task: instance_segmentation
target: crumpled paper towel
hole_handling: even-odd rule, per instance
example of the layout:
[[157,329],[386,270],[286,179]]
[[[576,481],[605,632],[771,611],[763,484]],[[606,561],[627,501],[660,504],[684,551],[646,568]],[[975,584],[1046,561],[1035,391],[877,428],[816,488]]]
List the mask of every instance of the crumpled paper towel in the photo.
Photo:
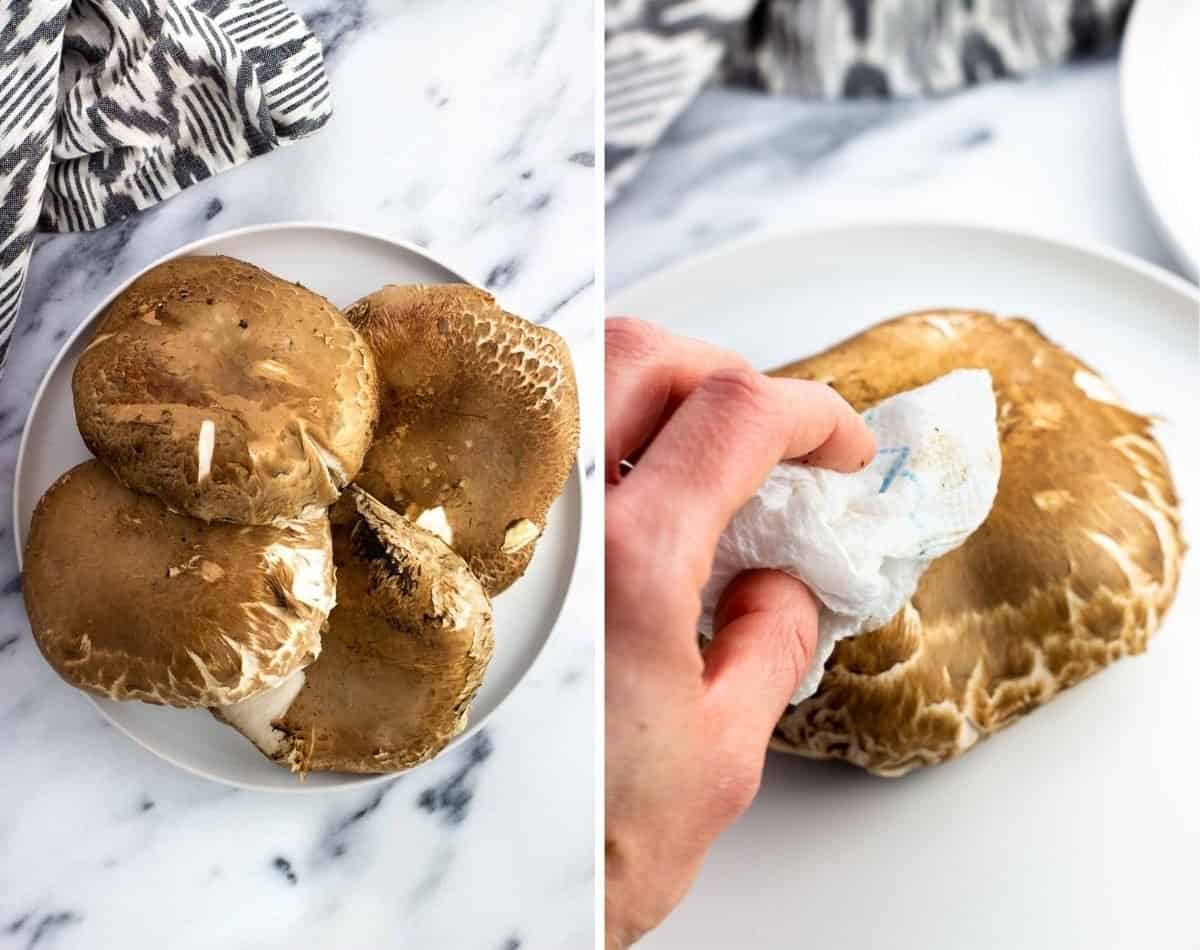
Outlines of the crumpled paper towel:
[[757,494],[738,511],[719,540],[710,577],[702,593],[701,634],[711,637],[713,612],[724,589],[737,574],[750,568],[780,569],[802,580],[821,603],[815,660],[792,700],[795,704],[815,693],[837,640],[880,627],[896,615],[915,590],[920,576],[934,559],[958,547],[985,520],[997,492],[1001,461],[991,377],[986,370],[956,370],[922,387],[891,397],[866,412],[863,417],[876,436],[878,451],[873,463],[857,473],[845,474],[788,461],[775,467]]

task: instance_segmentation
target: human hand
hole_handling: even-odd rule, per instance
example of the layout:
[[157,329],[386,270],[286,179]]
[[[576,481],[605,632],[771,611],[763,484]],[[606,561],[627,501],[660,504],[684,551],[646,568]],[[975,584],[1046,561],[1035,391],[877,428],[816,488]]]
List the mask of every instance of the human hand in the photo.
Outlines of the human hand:
[[[749,571],[736,578],[723,594],[715,616],[713,641],[702,650],[696,638],[701,596],[721,530],[780,460],[793,458],[842,471],[859,471],[875,454],[874,436],[855,412],[827,385],[758,375],[738,356],[635,320],[613,319],[606,326],[606,927],[608,947],[624,948],[661,921],[686,893],[715,837],[747,807],[758,789],[769,736],[812,659],[818,607],[803,583],[778,571]],[[620,463],[632,458],[637,466],[623,476]]]

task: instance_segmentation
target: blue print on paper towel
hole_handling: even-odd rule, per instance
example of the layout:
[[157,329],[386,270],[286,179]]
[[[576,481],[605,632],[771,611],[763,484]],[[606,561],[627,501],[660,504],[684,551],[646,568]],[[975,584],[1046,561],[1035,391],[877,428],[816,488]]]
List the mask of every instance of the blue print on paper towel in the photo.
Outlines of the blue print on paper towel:
[[893,481],[899,476],[915,481],[910,473],[904,470],[905,464],[911,453],[910,446],[902,447],[887,447],[878,450],[878,455],[890,454],[896,456],[885,475],[878,494],[886,493]]

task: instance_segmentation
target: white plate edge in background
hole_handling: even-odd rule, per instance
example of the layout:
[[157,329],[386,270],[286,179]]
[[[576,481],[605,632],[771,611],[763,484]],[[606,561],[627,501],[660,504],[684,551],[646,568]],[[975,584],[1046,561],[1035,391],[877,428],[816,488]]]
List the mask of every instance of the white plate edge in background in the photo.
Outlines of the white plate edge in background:
[[[1190,200],[1196,204],[1193,214],[1200,216],[1200,172],[1193,178],[1194,188],[1190,195],[1168,194],[1168,177],[1155,153],[1161,141],[1154,119],[1150,100],[1157,92],[1152,78],[1163,69],[1152,48],[1166,34],[1171,19],[1185,6],[1178,0],[1137,0],[1130,14],[1120,51],[1119,68],[1119,95],[1125,141],[1140,189],[1155,226],[1177,260],[1193,280],[1200,280],[1200,248],[1192,231],[1184,225],[1179,208]],[[1200,148],[1200,140],[1178,144]]]
[[606,303],[607,311],[611,316],[628,315],[621,311],[626,301],[644,293],[649,285],[662,281],[672,281],[693,270],[703,270],[727,255],[761,246],[794,239],[811,240],[826,235],[842,235],[853,232],[924,230],[949,232],[958,231],[984,236],[1037,242],[1062,251],[1090,256],[1134,271],[1140,276],[1189,297],[1200,306],[1200,287],[1161,267],[1129,253],[1097,242],[1071,240],[1014,227],[990,226],[933,219],[879,217],[832,225],[817,225],[809,228],[780,225],[764,228],[751,235],[724,242],[646,275],[617,291]]

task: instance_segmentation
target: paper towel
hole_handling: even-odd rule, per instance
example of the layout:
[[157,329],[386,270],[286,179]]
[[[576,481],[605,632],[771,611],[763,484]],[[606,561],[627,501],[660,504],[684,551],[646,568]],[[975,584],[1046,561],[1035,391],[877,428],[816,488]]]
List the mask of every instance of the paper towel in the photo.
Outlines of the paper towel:
[[713,612],[724,588],[739,573],[750,568],[780,569],[802,580],[821,603],[815,660],[791,702],[798,702],[815,693],[836,640],[885,625],[913,594],[922,573],[934,559],[958,547],[985,520],[997,492],[1001,461],[991,377],[987,370],[956,370],[922,387],[892,397],[864,413],[863,418],[876,436],[878,451],[872,463],[857,473],[845,474],[788,461],[775,467],[757,494],[738,511],[719,540],[710,577],[702,593],[701,634],[711,637]]

